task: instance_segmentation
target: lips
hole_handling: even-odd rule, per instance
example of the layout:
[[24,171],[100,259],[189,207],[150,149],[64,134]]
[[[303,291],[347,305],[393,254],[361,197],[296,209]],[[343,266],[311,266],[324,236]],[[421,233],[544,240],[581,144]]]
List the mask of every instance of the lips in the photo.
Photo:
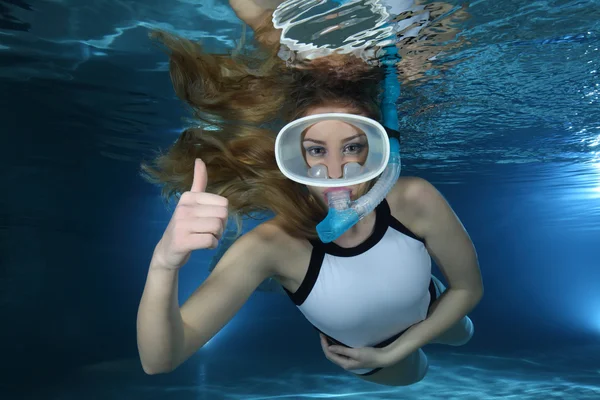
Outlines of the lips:
[[353,192],[352,189],[348,187],[335,187],[331,188],[328,188],[324,190],[323,195],[325,201],[328,201],[327,194],[331,192],[342,191],[348,191],[352,196]]
[[348,187],[331,187],[333,188],[328,188],[324,190],[324,194],[326,194],[330,192],[339,191],[350,191],[352,190]]

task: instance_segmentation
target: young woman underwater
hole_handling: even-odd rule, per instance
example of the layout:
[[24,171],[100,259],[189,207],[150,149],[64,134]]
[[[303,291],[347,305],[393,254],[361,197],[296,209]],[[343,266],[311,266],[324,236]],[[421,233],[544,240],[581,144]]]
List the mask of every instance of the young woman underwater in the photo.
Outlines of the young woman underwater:
[[[275,279],[318,332],[325,357],[361,379],[387,385],[409,385],[424,378],[429,364],[421,348],[430,342],[458,346],[468,343],[474,332],[473,325],[467,314],[478,304],[484,292],[474,245],[450,206],[431,184],[420,178],[400,176],[398,133],[380,123],[384,66],[368,65],[355,55],[331,54],[301,69],[288,66],[269,45],[250,55],[214,55],[205,53],[198,44],[162,33],[154,34],[170,49],[170,74],[177,95],[191,107],[203,127],[188,128],[168,151],[142,167],[150,181],[162,184],[165,196],[178,196],[178,205],[152,257],[138,315],[137,325],[139,353],[144,370],[150,374],[171,372],[203,346],[230,320],[265,279]],[[228,219],[268,210],[276,216],[243,235],[227,250],[209,276],[180,308],[178,301],[178,272],[194,250],[217,247]],[[448,289],[430,273],[433,258],[448,282]]]

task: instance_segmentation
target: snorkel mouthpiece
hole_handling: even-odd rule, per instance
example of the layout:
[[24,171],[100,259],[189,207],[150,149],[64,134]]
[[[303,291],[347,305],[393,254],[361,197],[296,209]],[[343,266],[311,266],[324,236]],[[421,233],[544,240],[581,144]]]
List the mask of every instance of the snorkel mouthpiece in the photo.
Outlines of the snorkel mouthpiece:
[[324,243],[328,243],[335,240],[373,210],[380,204],[399,178],[401,167],[399,141],[395,138],[390,138],[390,155],[387,166],[371,190],[366,194],[352,202],[350,196],[351,190],[333,190],[326,193],[328,201],[329,209],[328,213],[325,219],[317,225],[316,229],[320,239]]
[[329,243],[336,239],[358,222],[361,218],[357,211],[351,207],[350,190],[336,190],[326,193],[329,206],[329,210],[325,219],[316,226],[319,237],[323,243]]

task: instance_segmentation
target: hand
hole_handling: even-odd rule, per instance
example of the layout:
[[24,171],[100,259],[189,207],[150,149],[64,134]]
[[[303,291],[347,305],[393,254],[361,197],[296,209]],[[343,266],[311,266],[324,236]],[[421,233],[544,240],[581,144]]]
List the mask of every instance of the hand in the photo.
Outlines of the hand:
[[329,345],[325,336],[320,333],[322,347],[327,359],[338,365],[346,370],[383,368],[391,365],[383,349],[370,347],[356,348],[349,348],[337,345]]
[[201,159],[195,159],[194,174],[191,190],[182,194],[171,219],[161,239],[155,249],[152,261],[151,267],[177,270],[187,262],[193,250],[215,248],[222,235],[227,223],[228,213],[228,200],[224,197],[204,192],[207,185],[207,173],[205,164]]

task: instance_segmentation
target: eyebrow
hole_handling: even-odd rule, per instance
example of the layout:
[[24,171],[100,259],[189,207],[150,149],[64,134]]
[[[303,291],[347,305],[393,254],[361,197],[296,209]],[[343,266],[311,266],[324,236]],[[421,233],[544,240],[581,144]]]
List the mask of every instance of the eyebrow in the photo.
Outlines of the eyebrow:
[[[363,136],[367,136],[363,133],[359,133],[359,134],[354,135],[343,140],[344,143],[356,138]],[[304,142],[308,141],[313,142],[319,144],[325,145],[326,143],[323,141],[318,140],[314,139],[306,138],[302,141]]]

